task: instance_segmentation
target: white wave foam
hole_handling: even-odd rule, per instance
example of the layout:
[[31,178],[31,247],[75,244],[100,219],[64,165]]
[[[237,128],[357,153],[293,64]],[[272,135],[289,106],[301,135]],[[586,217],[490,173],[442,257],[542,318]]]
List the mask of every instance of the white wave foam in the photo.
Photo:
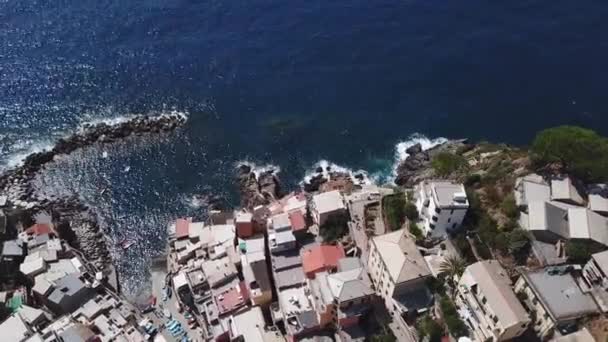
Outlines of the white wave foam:
[[43,140],[37,141],[29,139],[17,142],[9,148],[9,154],[6,158],[4,165],[1,166],[0,169],[8,169],[16,167],[20,165],[28,156],[32,154],[51,150],[54,145],[50,140]]
[[260,175],[266,172],[272,171],[275,175],[281,172],[281,168],[279,166],[271,164],[259,165],[258,165],[254,162],[248,160],[244,160],[242,161],[238,161],[235,166],[235,167],[246,166],[250,167],[253,173],[254,173],[257,179]]
[[[321,175],[327,180],[331,180],[331,173],[335,172],[348,174],[354,183],[358,185],[362,185],[375,184],[375,180],[374,177],[370,177],[368,172],[364,170],[353,170],[347,167],[342,166],[326,160],[320,160],[312,166],[311,171],[307,172],[304,177],[300,184],[304,184],[310,182],[312,178]],[[362,177],[358,178],[354,176],[361,175]]]
[[[129,121],[142,116],[141,114],[125,114],[123,115],[108,117],[94,118],[90,115],[86,115],[80,122],[79,129],[82,130],[87,127],[93,126],[101,124],[105,124],[111,126],[115,126]],[[169,111],[152,112],[145,115],[151,118],[174,117],[178,117],[188,121],[189,115],[187,112],[174,110]]]
[[414,133],[407,139],[409,140],[402,141],[396,144],[395,148],[394,163],[392,169],[392,177],[391,181],[394,181],[397,175],[397,169],[401,162],[402,162],[410,155],[405,151],[409,148],[417,144],[421,144],[422,150],[427,150],[431,148],[444,143],[448,141],[448,139],[441,137],[430,139],[423,135],[418,133]]

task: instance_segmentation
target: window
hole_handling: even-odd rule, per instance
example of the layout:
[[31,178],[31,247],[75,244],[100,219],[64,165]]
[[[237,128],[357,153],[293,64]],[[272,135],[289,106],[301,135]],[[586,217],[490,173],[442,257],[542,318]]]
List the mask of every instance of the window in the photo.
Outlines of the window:
[[450,214],[451,215],[453,215],[454,211],[454,209],[451,209]]
[[454,223],[452,225],[452,229],[455,229],[457,225],[458,224]]
[[433,224],[429,224],[429,227],[432,231],[435,227],[435,225]]
[[437,207],[436,206],[435,211],[437,214],[441,213],[441,208]]
[[494,323],[498,323],[498,319],[497,316],[493,316],[492,319],[494,322]]
[[482,297],[482,303],[485,304],[487,303],[487,301],[486,297]]
[[432,219],[435,223],[436,222],[438,221],[438,217],[437,216],[433,216]]
[[452,217],[448,218],[447,223],[450,223],[451,222],[451,218]]

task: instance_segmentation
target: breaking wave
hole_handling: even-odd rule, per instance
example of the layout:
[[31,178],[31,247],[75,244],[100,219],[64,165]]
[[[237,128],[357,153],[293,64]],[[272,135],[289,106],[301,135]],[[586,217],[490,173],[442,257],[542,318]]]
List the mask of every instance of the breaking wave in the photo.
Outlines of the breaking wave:
[[259,165],[254,162],[247,160],[243,160],[235,163],[235,167],[237,168],[241,166],[245,166],[250,167],[252,171],[256,176],[258,179],[261,174],[271,171],[275,174],[277,174],[281,172],[281,167],[273,164],[269,164]]
[[394,157],[394,162],[392,167],[391,178],[391,182],[393,182],[397,175],[397,170],[399,166],[409,155],[406,151],[409,148],[417,144],[421,144],[422,150],[427,150],[436,146],[444,143],[448,141],[448,138],[440,137],[431,139],[419,133],[414,133],[406,140],[400,142],[396,144],[395,148]]
[[305,175],[303,179],[300,184],[304,184],[310,182],[312,178],[321,175],[326,179],[331,180],[331,173],[336,172],[341,173],[348,174],[355,184],[360,185],[375,184],[375,180],[371,177],[367,171],[362,169],[356,170],[336,164],[332,162],[325,160],[320,160],[312,166],[312,168]]

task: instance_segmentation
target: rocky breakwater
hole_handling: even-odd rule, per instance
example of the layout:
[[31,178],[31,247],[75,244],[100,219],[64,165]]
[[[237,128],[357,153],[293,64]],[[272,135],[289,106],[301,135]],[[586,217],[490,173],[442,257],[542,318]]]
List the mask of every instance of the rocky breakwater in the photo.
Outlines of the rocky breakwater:
[[188,118],[179,112],[157,116],[138,116],[126,121],[115,124],[102,123],[85,125],[75,134],[58,140],[52,149],[27,156],[21,165],[5,172],[0,177],[0,196],[6,196],[8,203],[32,216],[39,212],[48,212],[53,214],[53,219],[58,223],[60,234],[73,245],[80,248],[89,260],[103,269],[111,265],[111,257],[94,210],[81,202],[77,197],[59,198],[39,193],[33,184],[36,176],[47,164],[52,163],[55,157],[68,155],[77,150],[96,145],[114,143],[131,136],[140,136],[146,134],[169,132],[183,125]]
[[435,177],[434,171],[431,165],[432,158],[436,155],[443,152],[452,153],[457,153],[471,149],[472,147],[465,138],[460,140],[450,140],[442,144],[433,147],[427,150],[423,150],[421,144],[417,144],[410,147],[406,150],[408,157],[399,164],[397,168],[397,174],[395,179],[395,183],[400,186],[407,187],[412,187],[421,181]]
[[241,207],[252,209],[260,205],[266,205],[273,201],[282,197],[281,184],[276,171],[271,169],[257,174],[256,173],[251,166],[243,164],[237,167],[237,181],[241,197]]

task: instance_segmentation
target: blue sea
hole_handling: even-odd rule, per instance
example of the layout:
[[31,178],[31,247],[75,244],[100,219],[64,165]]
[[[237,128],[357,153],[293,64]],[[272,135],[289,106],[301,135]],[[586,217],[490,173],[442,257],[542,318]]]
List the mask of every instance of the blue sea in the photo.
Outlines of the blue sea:
[[137,114],[156,115],[175,111],[188,115],[188,124],[174,134],[84,150],[56,162],[38,178],[39,191],[77,195],[96,208],[111,240],[130,238],[139,242],[127,251],[112,247],[125,292],[132,297],[146,291],[150,259],[164,247],[166,223],[178,215],[204,216],[205,196],[222,195],[234,204],[239,203],[233,180],[235,164],[246,161],[263,168],[275,165],[288,187],[295,187],[318,163],[368,171],[371,179],[389,182],[396,163],[405,156],[404,148],[419,140],[428,147],[445,137],[527,144],[539,129],[562,124],[583,125],[608,135],[608,102],[605,95],[608,79],[608,1],[479,1],[410,0],[290,1],[262,0],[239,1],[195,0],[0,0],[0,170],[16,165],[28,153],[46,148],[59,138],[90,122],[118,122]]

